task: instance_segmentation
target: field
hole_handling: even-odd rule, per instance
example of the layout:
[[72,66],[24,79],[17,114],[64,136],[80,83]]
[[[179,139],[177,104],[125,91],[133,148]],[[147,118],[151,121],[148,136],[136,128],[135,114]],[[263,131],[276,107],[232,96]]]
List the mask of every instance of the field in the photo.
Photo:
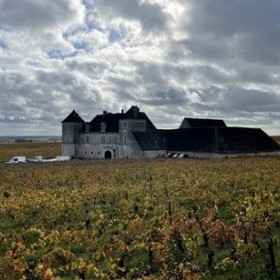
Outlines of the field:
[[28,158],[32,158],[38,155],[42,155],[46,157],[51,158],[61,154],[61,143],[57,142],[48,143],[48,142],[44,143],[36,142],[28,142],[26,143],[0,143],[0,162],[3,161],[7,161],[13,157],[14,156],[25,156]]
[[279,279],[280,241],[280,157],[264,157],[215,160],[174,160],[76,161],[39,164],[0,165],[0,279],[175,279]]

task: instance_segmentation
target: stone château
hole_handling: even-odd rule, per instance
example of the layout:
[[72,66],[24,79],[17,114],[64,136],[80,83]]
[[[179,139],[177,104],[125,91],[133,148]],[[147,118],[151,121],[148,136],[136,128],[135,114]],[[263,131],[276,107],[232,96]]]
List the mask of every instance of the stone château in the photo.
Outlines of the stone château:
[[184,118],[181,124],[178,128],[169,130],[163,129],[157,129],[145,113],[140,111],[137,106],[132,106],[127,112],[111,113],[105,111],[101,114],[94,117],[90,122],[86,122],[73,110],[62,122],[62,155],[77,158],[95,159],[110,158],[149,158],[173,155],[200,157],[205,157],[226,156],[240,154],[265,154],[279,151],[279,145],[262,130],[258,128],[227,127],[223,120],[207,119]]

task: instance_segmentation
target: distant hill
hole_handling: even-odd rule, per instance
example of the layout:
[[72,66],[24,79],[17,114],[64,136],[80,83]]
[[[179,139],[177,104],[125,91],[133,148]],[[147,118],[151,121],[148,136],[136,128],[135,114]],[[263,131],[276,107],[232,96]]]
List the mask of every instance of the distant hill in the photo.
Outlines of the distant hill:
[[3,142],[7,143],[12,142],[20,143],[35,142],[61,142],[61,136],[0,136],[0,142]]

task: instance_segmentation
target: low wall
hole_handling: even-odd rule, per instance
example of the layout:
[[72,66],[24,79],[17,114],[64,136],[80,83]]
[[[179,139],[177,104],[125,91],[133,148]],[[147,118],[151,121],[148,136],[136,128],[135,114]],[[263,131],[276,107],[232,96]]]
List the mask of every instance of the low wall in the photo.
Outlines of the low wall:
[[144,157],[147,158],[154,158],[162,156],[166,154],[166,150],[151,150],[147,151],[144,151]]
[[228,158],[245,157],[264,156],[278,156],[280,155],[280,151],[270,152],[251,153],[247,153],[231,154],[227,154],[209,153],[205,153],[187,152],[170,151],[167,153],[173,153],[181,155],[181,154],[186,155],[192,158],[202,158],[206,159],[223,158]]

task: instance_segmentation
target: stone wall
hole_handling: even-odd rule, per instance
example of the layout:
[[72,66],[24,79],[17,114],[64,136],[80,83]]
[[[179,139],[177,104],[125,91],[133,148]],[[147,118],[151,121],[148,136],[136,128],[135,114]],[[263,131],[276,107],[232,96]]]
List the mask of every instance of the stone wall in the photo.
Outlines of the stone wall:
[[62,156],[67,156],[74,157],[75,155],[75,148],[74,144],[68,144],[62,143]]

